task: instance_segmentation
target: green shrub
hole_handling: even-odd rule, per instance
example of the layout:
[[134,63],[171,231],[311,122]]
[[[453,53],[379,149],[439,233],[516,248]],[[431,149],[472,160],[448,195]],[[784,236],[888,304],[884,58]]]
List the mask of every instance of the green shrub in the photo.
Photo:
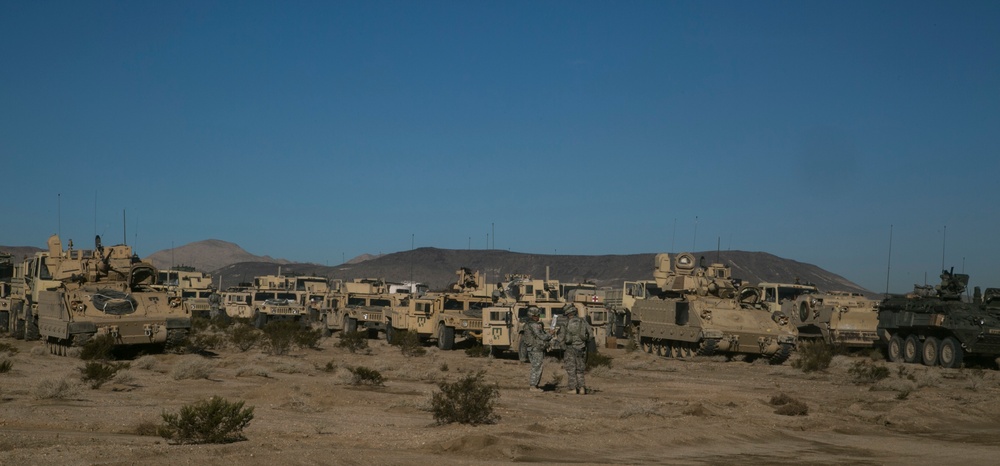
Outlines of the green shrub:
[[637,350],[638,348],[638,344],[635,338],[629,338],[625,344],[624,349],[626,353],[631,353]]
[[111,363],[103,361],[90,361],[80,368],[81,376],[81,381],[88,383],[92,389],[98,389],[105,383],[111,380],[119,370],[130,368],[128,363]]
[[783,393],[771,397],[769,404],[778,408],[774,411],[775,414],[793,416],[806,415],[808,412],[808,406],[804,403],[789,396]]
[[2,342],[0,342],[0,352],[7,352],[13,355],[17,353],[18,351],[17,347],[14,346],[8,343]]
[[890,375],[890,371],[886,366],[873,363],[867,360],[860,360],[852,365],[847,371],[853,378],[855,383],[873,383],[886,378]]
[[402,330],[396,330],[397,335],[394,339],[394,345],[397,345],[400,349],[403,355],[408,357],[421,356],[426,354],[426,349],[423,347],[418,334],[414,332]]
[[113,351],[115,344],[115,340],[113,336],[109,334],[105,334],[91,338],[82,346],[80,354],[80,359],[85,360],[108,360],[113,359]]
[[288,321],[274,321],[265,325],[262,330],[267,341],[269,352],[275,355],[283,355],[288,353],[300,327],[299,323]]
[[439,366],[439,370],[443,372],[447,372],[449,369],[449,367],[447,363],[445,362],[441,362],[443,363]]
[[434,419],[439,424],[445,424],[455,422],[474,425],[494,423],[500,419],[499,415],[494,413],[495,404],[500,395],[498,386],[486,384],[483,380],[484,371],[474,374],[470,374],[453,383],[443,382],[438,384],[441,392],[433,393],[431,401]]
[[241,323],[231,327],[229,335],[231,343],[242,352],[246,352],[260,344],[264,336],[263,332],[246,323]]
[[356,367],[348,367],[347,369],[352,373],[353,377],[352,383],[355,385],[361,385],[384,386],[384,378],[380,372],[374,369],[361,366]]
[[208,318],[200,317],[192,317],[191,322],[191,332],[194,333],[207,330],[209,327],[211,322]]
[[244,401],[230,402],[217,396],[191,404],[183,406],[177,414],[162,412],[163,423],[156,431],[163,438],[176,443],[227,443],[245,439],[242,432],[253,418],[254,407],[244,408]]
[[198,353],[223,348],[225,345],[225,339],[222,335],[211,333],[198,333],[189,338],[185,342],[185,350],[190,353]]
[[332,359],[331,361],[327,362],[324,368],[324,372],[331,373],[335,371],[337,367],[337,366]]
[[475,345],[470,347],[465,350],[465,354],[470,357],[488,357],[490,354],[490,348],[481,344],[477,342]]
[[611,367],[611,363],[613,359],[609,356],[600,353],[596,351],[588,351],[586,361],[586,369],[589,370],[600,366]]
[[831,348],[823,342],[819,341],[804,342],[799,346],[798,351],[799,357],[791,363],[792,367],[800,369],[804,372],[809,372],[826,370],[831,364],[834,354]]
[[1,360],[0,361],[0,373],[5,373],[9,372],[12,368],[13,364],[11,360],[5,358]]
[[367,329],[354,332],[341,332],[341,339],[337,346],[349,350],[352,354],[368,348]]
[[294,342],[297,347],[305,349],[313,349],[318,348],[322,335],[321,330],[317,329],[300,328],[298,332],[294,334]]

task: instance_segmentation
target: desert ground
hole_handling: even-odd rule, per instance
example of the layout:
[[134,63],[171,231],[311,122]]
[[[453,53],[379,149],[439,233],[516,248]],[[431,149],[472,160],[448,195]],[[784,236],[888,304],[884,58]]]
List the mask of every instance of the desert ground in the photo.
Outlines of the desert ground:
[[[857,383],[850,369],[861,361],[872,362],[870,352],[836,356],[827,371],[805,373],[788,363],[780,366],[715,357],[678,360],[622,349],[600,349],[612,358],[611,367],[599,367],[586,374],[592,393],[582,396],[565,393],[565,374],[556,358],[547,358],[543,376],[546,393],[527,391],[528,366],[515,358],[503,359],[471,357],[462,350],[442,351],[430,346],[423,356],[408,356],[381,340],[369,340],[369,350],[354,354],[338,346],[337,334],[312,349],[294,349],[286,355],[273,356],[258,348],[243,352],[231,346],[200,354],[151,354],[130,359],[130,368],[96,390],[80,382],[81,359],[50,354],[42,342],[24,342],[2,336],[0,340],[16,349],[1,356],[13,362],[10,372],[0,373],[0,464],[327,464],[498,464],[516,462],[606,464],[995,464],[1000,453],[1000,374],[989,368],[946,369],[878,362],[889,369],[889,377],[874,383]],[[216,395],[255,407],[243,441],[216,445],[170,444],[148,428],[161,422],[161,413]],[[484,425],[436,424],[430,409],[432,396],[441,381],[452,381],[483,370],[487,381],[499,385],[498,422]],[[348,366],[376,369],[385,379],[384,386],[354,385]],[[780,414],[771,400],[784,397],[803,402],[806,408],[791,415]],[[64,390],[58,398],[51,395],[51,387],[62,380]]]

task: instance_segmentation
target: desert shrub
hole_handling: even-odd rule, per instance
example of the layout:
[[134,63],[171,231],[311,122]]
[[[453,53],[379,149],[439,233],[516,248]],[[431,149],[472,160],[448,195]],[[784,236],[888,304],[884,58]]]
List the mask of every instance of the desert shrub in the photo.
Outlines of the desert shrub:
[[187,358],[177,362],[171,372],[171,376],[174,380],[193,379],[207,379],[211,375],[213,368],[211,364],[198,356],[190,356]]
[[791,416],[807,415],[808,411],[808,406],[804,403],[789,396],[783,393],[771,397],[769,404],[778,408],[774,411],[775,414]]
[[197,333],[185,340],[185,351],[191,353],[200,353],[225,347],[226,341],[225,336],[213,333]]
[[132,432],[134,435],[147,436],[154,436],[158,435],[158,426],[155,422],[151,421],[141,421],[133,428]]
[[384,378],[380,372],[374,369],[361,366],[356,367],[349,367],[347,368],[353,376],[352,384],[357,385],[361,385],[384,386]]
[[240,351],[245,352],[259,345],[263,339],[264,335],[261,331],[248,324],[242,323],[231,327],[229,335],[231,343]]
[[826,370],[830,365],[833,359],[834,353],[829,346],[822,342],[804,342],[799,346],[798,351],[799,357],[791,362],[791,366],[795,368],[800,369],[804,372],[809,372]]
[[133,366],[138,369],[149,370],[153,369],[157,364],[157,360],[155,356],[149,355],[145,355],[140,357],[133,362]]
[[10,359],[4,358],[0,360],[0,373],[5,373],[9,372],[12,368],[13,363]]
[[113,351],[115,343],[114,337],[109,334],[105,334],[88,339],[82,347],[80,353],[80,359],[87,360],[108,360],[113,359]]
[[266,378],[270,376],[269,372],[264,368],[260,366],[254,365],[248,365],[239,367],[236,371],[236,377],[253,376],[258,376]]
[[32,394],[35,399],[66,399],[74,396],[79,393],[80,388],[79,383],[69,378],[63,378],[61,379],[45,379],[41,381],[36,385]]
[[890,375],[889,369],[883,365],[873,363],[867,360],[860,360],[855,363],[848,369],[848,373],[852,376],[855,383],[874,383],[880,380],[884,379]]
[[90,361],[80,368],[81,377],[81,381],[89,384],[92,389],[98,389],[105,383],[114,378],[118,371],[122,369],[129,369],[129,363],[111,363],[104,361]]
[[228,443],[244,439],[242,432],[253,418],[254,407],[244,408],[244,401],[230,402],[217,396],[181,407],[178,414],[162,412],[163,423],[156,431],[163,438],[176,443]]
[[341,332],[341,339],[337,346],[346,349],[352,353],[355,353],[368,348],[367,329],[355,332]]
[[449,369],[449,367],[447,363],[445,362],[441,362],[443,363],[439,366],[439,370],[443,372],[447,372]]
[[0,342],[0,352],[6,352],[12,354],[16,354],[18,351],[17,347],[5,342]]
[[321,330],[317,329],[301,328],[298,332],[294,334],[294,342],[297,347],[305,349],[313,349],[318,348],[322,335]]
[[629,338],[625,344],[624,349],[626,353],[631,353],[637,350],[638,349],[638,345],[637,341],[633,338]]
[[394,340],[394,344],[399,347],[403,355],[408,357],[421,356],[426,354],[426,350],[422,345],[418,334],[410,331],[396,331],[398,335]]
[[469,347],[465,349],[465,354],[470,357],[488,357],[490,354],[490,348],[481,344],[477,342],[475,345]]
[[191,321],[191,325],[190,329],[191,333],[195,333],[204,331],[208,330],[211,323],[209,318],[202,317],[192,317]]
[[433,417],[438,424],[445,424],[455,422],[474,425],[494,423],[500,419],[499,415],[494,413],[495,404],[500,395],[498,386],[486,384],[483,380],[484,372],[480,371],[474,374],[470,374],[455,382],[440,382],[438,385],[441,392],[433,393],[431,401]]
[[288,353],[295,338],[296,333],[299,331],[299,324],[291,321],[276,321],[266,324],[263,328],[264,335],[268,344],[268,350],[270,354],[277,355],[283,355]]
[[327,362],[323,370],[328,373],[332,373],[332,372],[336,371],[337,367],[333,360]]
[[596,351],[587,351],[586,366],[587,370],[602,366],[611,368],[611,363],[613,359],[609,356],[600,353]]

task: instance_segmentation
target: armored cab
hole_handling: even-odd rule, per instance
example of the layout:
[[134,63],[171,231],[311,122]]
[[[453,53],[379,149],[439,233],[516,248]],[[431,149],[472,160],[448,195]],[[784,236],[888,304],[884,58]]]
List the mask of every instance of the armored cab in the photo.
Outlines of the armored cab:
[[672,262],[668,253],[655,256],[654,279],[656,286],[641,290],[649,295],[644,299],[635,299],[631,309],[631,323],[637,343],[646,351],[669,357],[721,354],[742,354],[767,357],[772,364],[780,364],[787,360],[796,344],[797,331],[781,311],[772,311],[762,304],[760,290],[754,287],[736,289],[732,283],[730,267],[719,264],[711,264],[706,267],[697,265],[691,253],[679,253]]
[[877,342],[878,310],[878,301],[869,299],[858,293],[843,292],[837,291],[822,293],[814,286],[810,284],[759,283],[758,287],[762,290],[764,303],[772,310],[778,310],[789,317],[791,324],[797,327],[800,340],[821,340],[827,344],[848,347],[872,347]]
[[251,318],[255,327],[262,328],[268,323],[273,321],[286,320],[301,322],[308,317],[304,304],[299,303],[298,297],[294,291],[294,277],[267,275],[255,277],[252,293],[252,310]]
[[34,255],[17,268],[11,291],[11,318],[15,326],[15,336],[24,339],[43,338],[52,352],[64,354],[67,346],[78,346],[97,335],[110,335],[118,345],[152,344],[177,345],[185,339],[191,327],[190,315],[182,308],[170,307],[167,292],[155,289],[157,271],[151,264],[140,261],[128,245],[104,247],[97,236],[94,250],[74,250],[71,243],[65,251],[58,236],[54,235],[48,241],[48,250]]
[[480,273],[463,267],[456,272],[458,279],[443,292],[400,295],[385,313],[385,332],[387,341],[393,344],[397,331],[408,331],[416,333],[421,340],[435,340],[440,349],[448,350],[453,349],[457,336],[482,340],[482,310],[493,303],[491,291]]
[[183,306],[192,317],[199,317],[208,318],[210,313],[209,296],[215,292],[212,283],[212,278],[207,274],[188,269],[159,270],[156,288],[167,291],[171,306],[176,307]]
[[331,283],[330,304],[328,308],[320,317],[321,321],[320,327],[325,335],[329,335],[335,330],[350,332],[367,329],[370,337],[375,338],[379,330],[385,330],[384,313],[393,305],[394,300],[410,294],[401,292],[394,294],[389,292],[389,284],[382,278],[356,278],[349,282],[335,280]]
[[943,270],[941,276],[941,284],[936,286],[914,286],[914,292],[903,296],[890,296],[880,303],[878,334],[882,342],[886,343],[889,360],[896,362],[921,363],[929,366],[960,367],[964,358],[971,355],[995,357],[1000,355],[1000,310],[993,303],[992,293],[989,301],[982,299],[966,302],[961,299],[968,285],[969,276],[965,274],[954,274],[952,270]]

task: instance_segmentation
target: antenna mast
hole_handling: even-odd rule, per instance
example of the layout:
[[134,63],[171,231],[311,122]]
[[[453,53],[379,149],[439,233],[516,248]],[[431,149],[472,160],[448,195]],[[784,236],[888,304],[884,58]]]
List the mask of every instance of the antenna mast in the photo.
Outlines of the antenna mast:
[[889,248],[889,252],[887,262],[887,271],[886,286],[885,295],[888,296],[889,292],[889,279],[891,267],[891,255],[892,243],[893,229],[893,225],[890,225]]
[[945,255],[946,237],[947,227],[946,224],[943,228],[942,247],[942,255],[941,270],[945,270]]
[[123,244],[127,245],[127,233],[126,226],[127,228],[126,221],[126,212],[124,208],[123,211]]

